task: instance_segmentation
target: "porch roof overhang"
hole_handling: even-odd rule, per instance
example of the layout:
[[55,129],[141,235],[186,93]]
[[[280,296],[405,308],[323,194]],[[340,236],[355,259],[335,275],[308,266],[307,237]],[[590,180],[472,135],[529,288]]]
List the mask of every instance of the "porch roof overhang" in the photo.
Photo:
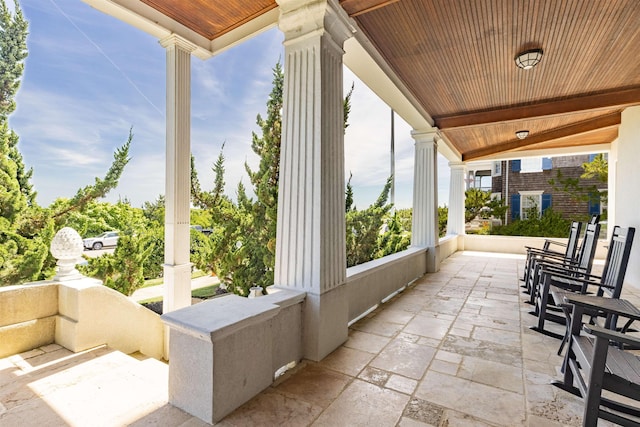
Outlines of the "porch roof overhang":
[[[353,21],[356,34],[345,45],[345,64],[415,129],[438,127],[446,143],[441,149],[450,160],[506,159],[535,155],[603,151],[617,138],[621,112],[628,106],[640,105],[640,55],[636,54],[640,41],[640,11],[636,0],[608,0],[548,2],[489,0],[481,2],[453,2],[448,0],[341,0],[340,5]],[[205,59],[277,24],[279,9],[275,0],[209,2],[202,0],[83,0],[91,5],[161,39],[175,32],[197,46],[196,56]],[[530,71],[517,68],[514,59],[519,52],[540,47],[544,52],[541,62]],[[522,129],[529,130],[529,137],[522,141],[514,133]]]

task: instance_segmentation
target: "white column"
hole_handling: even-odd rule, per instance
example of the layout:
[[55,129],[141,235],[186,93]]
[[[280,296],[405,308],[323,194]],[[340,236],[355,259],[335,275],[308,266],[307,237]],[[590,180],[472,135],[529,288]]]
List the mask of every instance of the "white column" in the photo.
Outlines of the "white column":
[[191,293],[190,284],[191,278],[189,217],[190,209],[190,54],[196,47],[174,34],[160,41],[166,52],[167,75],[166,100],[166,145],[165,210],[165,253],[164,276],[165,293],[163,303],[163,312],[167,312],[191,305]]
[[344,285],[346,278],[345,233],[343,80],[342,71],[343,41],[352,34],[343,10],[334,1],[316,1],[305,4],[299,0],[278,0],[281,13],[278,26],[285,34],[284,98],[276,246],[275,285],[299,289],[307,292],[304,314],[304,357],[319,361],[347,339],[348,310]]
[[609,176],[613,176],[615,182],[613,188],[609,188],[609,206],[608,229],[612,229],[616,225],[623,227],[636,227],[636,232],[625,277],[625,285],[640,290],[640,215],[638,211],[638,188],[640,188],[640,169],[638,165],[640,158],[640,106],[633,106],[625,109],[622,113],[621,122],[618,132],[618,138],[613,147],[618,154],[613,156],[614,164],[609,170]]
[[413,131],[412,136],[416,141],[415,146],[414,183],[412,227],[412,246],[435,247],[438,241],[437,161],[437,131]]
[[449,203],[447,229],[447,234],[463,235],[465,231],[465,188],[466,164],[462,162],[449,162],[450,172],[450,182]]
[[438,204],[437,195],[438,191],[437,174],[437,144],[438,134],[436,129],[426,131],[412,131],[412,136],[415,140],[414,183],[412,227],[412,246],[424,247],[428,248],[426,255],[426,272],[435,272],[439,270],[438,226]]

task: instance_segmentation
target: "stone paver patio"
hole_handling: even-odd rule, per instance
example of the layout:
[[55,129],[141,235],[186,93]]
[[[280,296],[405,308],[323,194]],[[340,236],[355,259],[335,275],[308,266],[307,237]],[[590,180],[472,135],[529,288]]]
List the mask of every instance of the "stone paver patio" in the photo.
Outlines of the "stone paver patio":
[[[519,426],[580,426],[582,413],[581,400],[551,386],[550,381],[557,378],[561,357],[555,355],[560,341],[528,330],[536,319],[527,313],[531,307],[524,303],[517,278],[521,276],[524,257],[459,252],[443,262],[440,272],[426,276],[351,326],[348,342],[319,363],[305,361],[282,377],[272,386],[220,422],[221,426]],[[104,348],[78,356],[56,345],[0,360],[0,425],[46,426],[118,426],[122,425],[197,426],[206,425],[167,403],[167,365],[150,359],[141,361]],[[640,292],[627,288],[622,295],[640,305]]]

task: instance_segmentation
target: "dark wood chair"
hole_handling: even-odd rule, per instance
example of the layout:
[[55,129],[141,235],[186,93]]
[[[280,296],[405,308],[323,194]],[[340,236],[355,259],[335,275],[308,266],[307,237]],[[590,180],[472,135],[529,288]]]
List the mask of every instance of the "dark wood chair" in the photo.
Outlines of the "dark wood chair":
[[[583,426],[596,426],[599,417],[621,425],[632,426],[640,426],[640,407],[623,401],[622,397],[640,402],[640,356],[624,349],[624,345],[640,346],[640,338],[612,330],[611,319],[619,317],[629,319],[628,324],[640,318],[640,310],[626,300],[584,295],[570,295],[565,298],[565,302],[573,306],[574,315],[571,321],[569,346],[563,364],[563,381],[553,381],[554,385],[577,396],[584,397],[584,407]],[[603,312],[608,320],[608,327],[581,324],[584,310]],[[606,398],[602,396],[602,390],[608,390]],[[583,329],[587,334],[581,333]]]
[[[562,304],[570,292],[578,292],[585,295],[591,288],[596,295],[616,299],[620,298],[636,229],[632,227],[626,228],[615,226],[612,234],[603,271],[601,276],[586,274],[579,278],[572,278],[570,282],[580,285],[579,289],[575,288],[563,288],[552,284],[549,289],[553,301],[560,303],[568,326],[572,320],[572,305]],[[603,315],[596,310],[585,313],[590,316],[590,323],[594,324],[596,318]],[[558,353],[560,354],[569,337],[568,327]],[[616,327],[616,317],[607,321],[612,324],[612,328]]]
[[[582,223],[578,222],[572,222],[567,244],[547,239],[542,248],[538,248],[526,246],[527,254],[523,279],[524,283],[525,293],[532,294],[533,283],[537,280],[536,263],[541,260],[553,260],[557,262],[568,261],[575,261],[578,244],[582,227]],[[551,249],[551,245],[565,247],[565,251],[562,252]]]
[[538,324],[530,329],[561,339],[563,336],[544,329],[545,320],[550,320],[560,323],[565,323],[565,316],[560,313],[560,307],[555,307],[556,314],[549,311],[548,306],[554,306],[554,302],[550,295],[551,286],[574,291],[580,291],[584,285],[579,279],[590,276],[600,230],[600,223],[594,224],[589,223],[586,228],[577,263],[554,263],[546,261],[537,263],[538,272],[536,273],[539,278],[532,289],[535,308],[531,313],[538,317]]

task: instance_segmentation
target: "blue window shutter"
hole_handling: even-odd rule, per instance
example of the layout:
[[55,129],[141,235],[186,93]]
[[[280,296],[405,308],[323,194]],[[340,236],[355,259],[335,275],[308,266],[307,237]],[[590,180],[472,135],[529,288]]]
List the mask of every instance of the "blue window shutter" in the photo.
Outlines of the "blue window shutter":
[[521,169],[521,160],[512,160],[511,163],[511,168],[512,172],[519,172]]
[[545,158],[547,157],[543,158],[542,159],[542,169],[544,170],[548,170],[552,169],[552,159],[550,158]]
[[597,200],[595,200],[589,199],[589,205],[588,207],[589,211],[589,215],[599,215],[600,213],[600,203],[599,196]]
[[597,154],[590,154],[588,160],[588,162],[592,162],[595,158]]
[[552,201],[552,195],[550,194],[542,194],[541,197],[541,210],[543,214],[546,209],[547,209],[551,207]]
[[519,219],[520,215],[520,195],[518,194],[513,194],[511,197],[511,216],[512,220]]

